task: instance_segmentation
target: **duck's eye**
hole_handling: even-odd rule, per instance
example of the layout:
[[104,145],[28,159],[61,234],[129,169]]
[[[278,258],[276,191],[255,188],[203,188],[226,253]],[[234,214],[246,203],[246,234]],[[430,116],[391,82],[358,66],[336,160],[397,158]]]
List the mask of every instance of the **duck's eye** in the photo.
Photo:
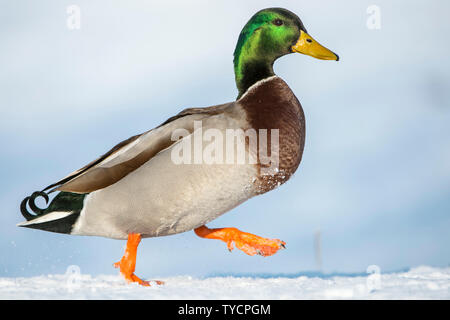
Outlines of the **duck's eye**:
[[307,42],[310,43],[313,41],[310,39],[306,39]]
[[283,21],[280,19],[275,19],[274,21],[273,19],[273,24],[277,26],[279,26],[283,25]]

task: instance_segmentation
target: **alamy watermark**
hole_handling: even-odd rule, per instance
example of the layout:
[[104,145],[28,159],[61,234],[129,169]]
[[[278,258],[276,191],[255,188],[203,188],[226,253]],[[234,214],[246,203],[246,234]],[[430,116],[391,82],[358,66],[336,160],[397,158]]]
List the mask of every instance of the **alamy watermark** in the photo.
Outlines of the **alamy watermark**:
[[261,167],[261,175],[272,175],[278,171],[279,165],[279,129],[260,129],[258,130],[251,128],[245,130],[241,129],[228,129],[222,130],[215,128],[203,128],[202,121],[194,121],[193,132],[183,128],[179,128],[172,131],[171,140],[176,142],[171,151],[171,159],[173,163],[178,165],[183,164],[232,164],[236,165],[253,164],[259,164]]
[[81,27],[81,10],[79,6],[77,5],[71,5],[67,7],[66,12],[68,15],[66,21],[66,25],[69,30],[79,30]]
[[377,30],[381,29],[381,10],[379,6],[375,5],[371,5],[367,7],[366,12],[369,15],[366,21],[366,25],[369,30]]
[[373,292],[373,291],[381,289],[381,270],[379,266],[377,265],[371,265],[367,267],[366,271],[369,275],[366,280],[366,286],[369,293]]
[[73,293],[75,290],[80,289],[81,285],[81,270],[79,266],[75,265],[70,265],[66,270],[65,277],[66,275],[66,289],[67,289],[69,293]]

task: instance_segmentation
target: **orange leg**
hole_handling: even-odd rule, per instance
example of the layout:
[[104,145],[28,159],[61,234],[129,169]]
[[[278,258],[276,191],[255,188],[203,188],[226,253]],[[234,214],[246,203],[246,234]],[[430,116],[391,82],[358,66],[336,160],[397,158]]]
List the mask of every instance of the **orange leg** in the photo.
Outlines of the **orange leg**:
[[235,228],[222,228],[210,229],[205,226],[201,226],[194,230],[197,235],[203,238],[212,239],[217,239],[226,242],[229,251],[233,251],[233,241],[237,248],[252,256],[256,254],[263,256],[269,256],[275,254],[280,249],[284,249],[286,242],[276,239],[267,239],[249,233],[243,232]]
[[[136,262],[137,249],[140,242],[141,238],[140,234],[129,234],[128,237],[127,245],[124,256],[122,258],[119,262],[114,263],[114,268],[120,268],[120,272],[125,278],[129,282],[136,282],[144,286],[150,286],[150,282],[142,280],[134,274]],[[164,284],[164,282],[160,281],[154,281],[159,285]]]

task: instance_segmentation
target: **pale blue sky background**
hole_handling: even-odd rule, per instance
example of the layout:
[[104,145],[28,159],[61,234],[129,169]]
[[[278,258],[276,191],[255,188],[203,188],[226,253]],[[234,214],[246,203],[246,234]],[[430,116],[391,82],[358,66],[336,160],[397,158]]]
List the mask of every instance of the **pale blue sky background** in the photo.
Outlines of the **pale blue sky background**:
[[[286,240],[288,249],[268,258],[250,257],[239,251],[230,254],[222,242],[197,238],[193,232],[142,241],[138,256],[137,274],[145,278],[183,274],[202,276],[217,273],[297,273],[315,269],[313,234],[321,229],[323,250],[323,271],[328,272],[364,272],[369,264],[377,264],[385,272],[420,265],[447,266],[450,261],[450,55],[449,1],[255,1],[10,1],[0,0],[0,135],[2,143],[0,182],[0,276],[27,276],[52,273],[64,273],[69,265],[79,265],[82,273],[116,274],[111,264],[121,258],[125,242],[95,237],[75,237],[15,227],[22,219],[19,210],[20,201],[31,192],[42,188],[89,162],[123,139],[154,127],[185,107],[201,107],[232,101],[236,96],[232,64],[232,54],[241,28],[257,10],[278,5],[299,14],[312,37],[340,55],[340,62],[320,61],[299,54],[282,57],[275,65],[275,72],[287,81],[301,102],[306,113],[307,137],[303,161],[295,176],[279,189],[249,201],[211,223],[211,227],[233,226],[256,234]],[[73,32],[66,27],[66,7],[72,3],[81,7],[81,29]],[[381,8],[381,30],[368,30],[366,8],[373,3]]]

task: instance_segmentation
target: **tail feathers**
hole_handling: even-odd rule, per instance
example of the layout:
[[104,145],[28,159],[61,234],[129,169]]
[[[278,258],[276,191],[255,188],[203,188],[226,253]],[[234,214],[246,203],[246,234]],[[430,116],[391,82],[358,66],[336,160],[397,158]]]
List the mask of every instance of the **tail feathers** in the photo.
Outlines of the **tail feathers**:
[[[82,210],[84,199],[87,194],[79,194],[67,192],[59,192],[47,208],[43,209],[39,208],[35,203],[36,197],[43,197],[48,204],[49,198],[48,194],[42,191],[36,191],[30,196],[25,198],[22,202],[20,208],[22,214],[27,221],[18,224],[18,226],[39,229],[47,231],[62,233],[70,233]],[[30,213],[27,208],[27,204],[31,210],[34,214]]]
[[[36,204],[35,203],[36,198],[39,197],[43,197],[45,200],[47,205],[48,204],[49,198],[48,194],[42,191],[37,191],[32,194],[32,195],[25,198],[21,203],[20,209],[22,214],[27,221],[28,221],[32,220],[41,215],[45,213],[45,209],[38,208]],[[27,209],[27,203],[30,208],[34,215],[30,213]]]

